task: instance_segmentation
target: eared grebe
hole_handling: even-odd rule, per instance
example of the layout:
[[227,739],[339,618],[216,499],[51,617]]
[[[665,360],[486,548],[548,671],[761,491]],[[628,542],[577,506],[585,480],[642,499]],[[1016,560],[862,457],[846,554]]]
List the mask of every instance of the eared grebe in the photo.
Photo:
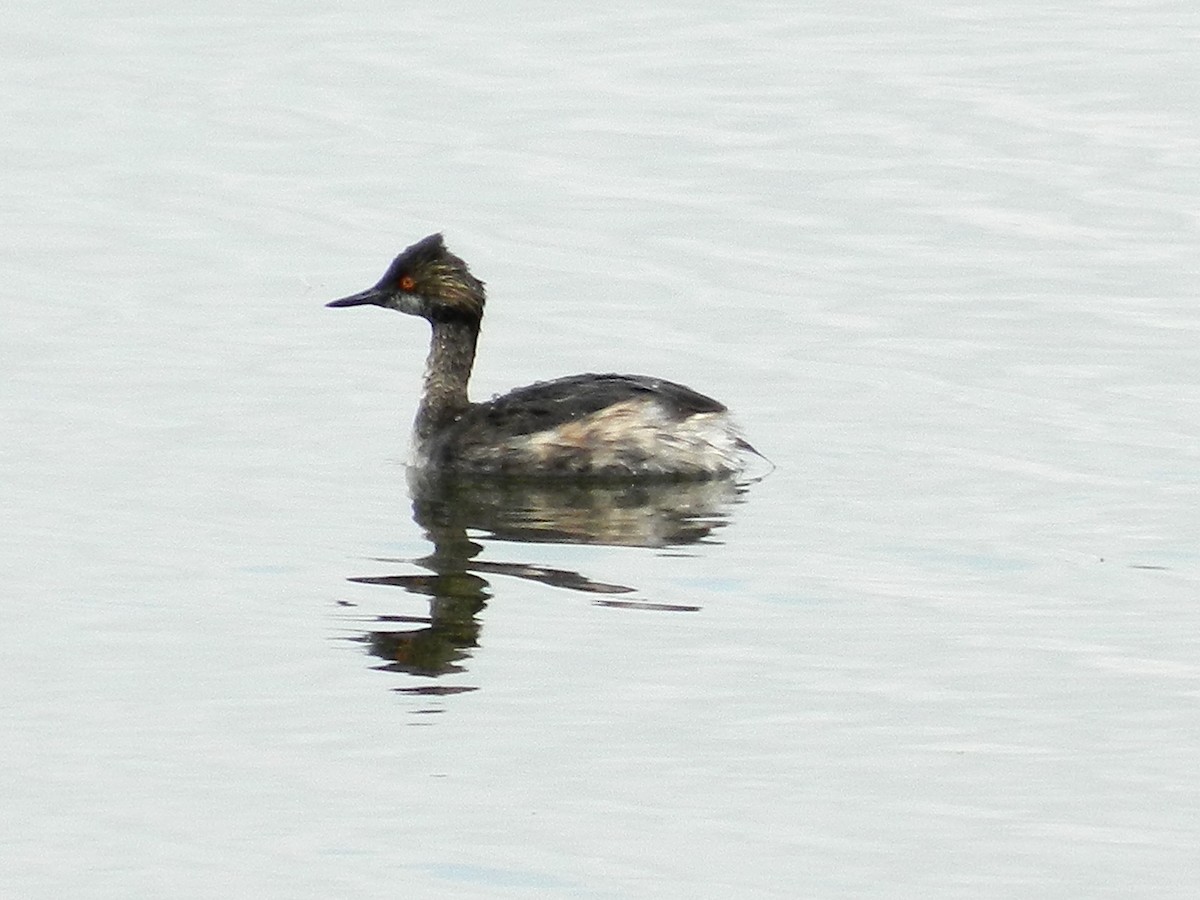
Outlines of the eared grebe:
[[374,304],[427,319],[433,328],[423,390],[414,425],[415,464],[419,469],[455,474],[616,478],[704,478],[726,476],[742,471],[744,454],[757,452],[740,437],[723,404],[679,384],[642,375],[586,374],[533,384],[487,402],[470,403],[467,390],[485,303],[484,284],[472,275],[464,261],[447,250],[440,234],[433,234],[403,250],[374,287],[327,304],[330,308]]

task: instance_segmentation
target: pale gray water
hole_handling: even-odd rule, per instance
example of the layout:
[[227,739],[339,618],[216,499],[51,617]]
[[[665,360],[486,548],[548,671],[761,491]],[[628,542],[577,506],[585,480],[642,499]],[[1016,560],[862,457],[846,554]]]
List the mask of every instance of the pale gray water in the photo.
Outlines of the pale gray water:
[[[0,465],[4,482],[0,876],[3,897],[1065,897],[1193,896],[1200,876],[1200,592],[1200,313],[1196,312],[1200,136],[1195,126],[1198,14],[1186,5],[988,3],[974,4],[608,6],[586,14],[547,4],[452,4],[406,12],[393,4],[188,7],[14,4],[0,33],[4,327],[0,327]],[[454,584],[478,611],[444,675],[415,675],[368,653],[367,633],[420,629],[431,542],[412,515],[401,460],[425,346],[421,324],[379,310],[325,311],[322,302],[371,284],[400,247],[439,228],[492,290],[475,395],[569,372],[616,369],[671,377],[726,400],[778,470],[734,503],[701,502],[700,533],[656,547],[498,540],[472,529],[485,570]],[[661,518],[627,515],[619,533],[660,534]],[[570,589],[597,584],[635,588],[619,595]]]

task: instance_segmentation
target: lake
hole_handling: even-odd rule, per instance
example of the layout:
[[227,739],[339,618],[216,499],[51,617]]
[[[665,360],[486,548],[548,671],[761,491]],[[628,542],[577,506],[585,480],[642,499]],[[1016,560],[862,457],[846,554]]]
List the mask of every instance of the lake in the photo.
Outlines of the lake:
[[[178,9],[71,3],[14,5],[1,40],[3,286],[0,575],[3,579],[0,893],[7,897],[1192,897],[1200,815],[1200,311],[1200,134],[1195,124],[1197,12],[1179,5],[1115,3],[611,4],[591,12],[543,3],[236,5],[219,1]],[[410,485],[404,462],[428,336],[423,323],[379,309],[327,310],[322,304],[373,284],[399,249],[436,230],[488,285],[489,303],[472,389],[477,399],[558,374],[622,371],[674,379],[725,401],[774,469],[750,484],[443,492]]]

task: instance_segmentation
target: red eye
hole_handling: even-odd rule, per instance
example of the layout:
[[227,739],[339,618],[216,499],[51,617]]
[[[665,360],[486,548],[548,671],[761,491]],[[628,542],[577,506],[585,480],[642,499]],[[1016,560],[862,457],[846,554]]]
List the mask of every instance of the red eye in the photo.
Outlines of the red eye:
[[400,278],[399,287],[406,292],[411,292],[415,287],[415,281],[411,275],[405,275]]

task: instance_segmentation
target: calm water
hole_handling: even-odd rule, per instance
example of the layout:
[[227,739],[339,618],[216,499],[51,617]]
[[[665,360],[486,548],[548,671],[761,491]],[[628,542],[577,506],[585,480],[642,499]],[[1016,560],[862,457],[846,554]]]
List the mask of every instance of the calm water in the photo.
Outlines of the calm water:
[[[1195,128],[1198,14],[1186,5],[989,3],[947,4],[608,6],[586,15],[548,4],[448,4],[408,14],[392,4],[301,4],[284,13],[213,2],[198,9],[17,3],[0,38],[2,289],[0,470],[3,474],[0,784],[0,893],[7,897],[1187,897],[1200,881],[1200,551],[1200,314],[1196,311],[1200,137]],[[400,247],[437,229],[489,284],[491,300],[474,388],[479,397],[552,375],[611,369],[663,375],[724,399],[778,469],[740,492],[410,492],[401,462],[427,335],[420,323],[376,309],[330,312],[321,303],[371,284]]]

